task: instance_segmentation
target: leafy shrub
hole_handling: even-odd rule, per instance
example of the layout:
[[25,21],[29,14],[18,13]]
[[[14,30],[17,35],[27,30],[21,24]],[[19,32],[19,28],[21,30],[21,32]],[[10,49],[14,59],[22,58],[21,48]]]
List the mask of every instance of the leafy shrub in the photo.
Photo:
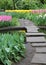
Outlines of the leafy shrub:
[[25,38],[25,33],[20,32],[16,32],[12,34],[6,33],[2,34],[4,33],[1,34],[0,32],[0,62],[4,64],[5,65],[11,65],[13,61],[18,62],[23,56],[24,58],[25,48],[24,42]]
[[[42,5],[46,4],[46,0],[2,0],[4,1],[0,0],[0,9],[9,9],[7,10],[12,9],[19,9],[17,10],[22,9],[24,10],[27,9],[25,10],[29,9],[27,10],[32,9],[38,9],[42,8]],[[7,6],[6,7],[6,5],[7,5]],[[45,6],[45,8],[46,8],[46,7]]]
[[46,9],[46,4],[45,5],[44,3],[43,8]]
[[[8,0],[10,1],[6,0],[2,0],[4,1],[0,0],[0,9],[13,9],[13,4],[12,0]],[[7,5],[7,6],[6,7],[6,5]]]

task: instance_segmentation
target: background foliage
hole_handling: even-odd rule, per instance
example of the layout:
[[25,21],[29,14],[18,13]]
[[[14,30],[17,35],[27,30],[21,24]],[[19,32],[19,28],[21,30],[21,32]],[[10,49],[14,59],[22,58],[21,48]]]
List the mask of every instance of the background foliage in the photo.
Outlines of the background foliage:
[[46,0],[2,0],[4,1],[0,0],[0,9],[35,9],[46,8]]

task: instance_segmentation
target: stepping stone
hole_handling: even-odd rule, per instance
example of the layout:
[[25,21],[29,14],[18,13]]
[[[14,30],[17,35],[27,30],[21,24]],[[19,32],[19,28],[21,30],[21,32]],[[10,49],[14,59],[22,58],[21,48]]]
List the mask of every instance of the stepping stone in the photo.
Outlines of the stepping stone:
[[38,28],[34,26],[24,26],[27,28],[27,32],[38,32]]
[[31,45],[34,47],[46,47],[46,43],[32,43]]
[[41,53],[46,53],[46,47],[39,47],[41,48],[36,48],[36,52]]
[[46,54],[35,54],[33,57],[32,61],[30,62],[35,64],[37,63],[38,64],[46,64]]
[[43,37],[26,37],[27,42],[35,43],[40,42],[38,43],[42,42],[40,43],[46,42],[45,38]]
[[32,21],[24,19],[19,19],[19,21],[21,24],[22,25],[29,26],[27,25],[31,26],[34,26],[34,23]]
[[26,36],[45,36],[45,34],[43,33],[26,33]]

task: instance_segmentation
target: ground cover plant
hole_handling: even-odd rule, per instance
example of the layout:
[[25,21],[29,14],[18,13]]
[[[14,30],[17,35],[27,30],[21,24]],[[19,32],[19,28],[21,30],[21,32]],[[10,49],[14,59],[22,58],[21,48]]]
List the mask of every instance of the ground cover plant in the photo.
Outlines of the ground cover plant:
[[14,62],[16,62],[20,61],[20,58],[21,60],[23,56],[24,58],[25,50],[25,43],[24,45],[25,41],[25,33],[21,32],[17,32],[11,33],[11,34],[7,32],[8,33],[0,33],[0,64],[3,65],[11,65],[13,61]]

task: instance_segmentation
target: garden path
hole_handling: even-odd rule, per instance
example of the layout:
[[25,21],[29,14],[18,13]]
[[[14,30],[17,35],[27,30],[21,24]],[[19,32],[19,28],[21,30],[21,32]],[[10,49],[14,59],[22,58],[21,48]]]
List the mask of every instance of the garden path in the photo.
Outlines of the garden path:
[[26,27],[28,32],[39,32],[37,31],[38,27],[36,26],[35,26],[33,22],[28,20],[20,19],[19,20],[21,24],[21,26],[22,26]]
[[[23,26],[27,28],[26,39],[26,43],[28,44],[25,44],[26,48],[25,58],[19,62],[13,65],[41,65],[45,63],[46,63],[46,56],[45,58],[46,54],[46,51],[43,50],[46,50],[46,41],[44,37],[46,35],[43,33],[39,33],[38,31],[38,27],[34,25],[34,23],[28,20],[20,19],[19,20],[21,24],[21,26]],[[41,59],[41,57],[42,57],[42,58]],[[45,60],[42,60],[43,59]]]

